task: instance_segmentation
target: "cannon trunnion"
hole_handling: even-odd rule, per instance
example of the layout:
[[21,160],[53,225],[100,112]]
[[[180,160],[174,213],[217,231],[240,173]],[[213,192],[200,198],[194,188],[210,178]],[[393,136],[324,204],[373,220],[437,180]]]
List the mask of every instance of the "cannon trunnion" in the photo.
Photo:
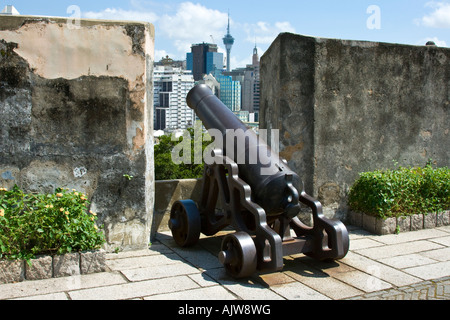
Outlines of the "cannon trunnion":
[[[335,260],[344,258],[349,249],[349,239],[347,230],[343,222],[326,219],[323,213],[321,203],[305,193],[300,177],[290,169],[287,163],[271,150],[269,146],[239,120],[211,91],[206,85],[198,85],[188,93],[187,102],[210,132],[214,130],[214,137],[222,148],[214,149],[210,163],[205,164],[201,199],[198,205],[191,200],[182,200],[175,203],[172,208],[169,224],[174,239],[179,246],[188,247],[196,244],[201,233],[211,236],[232,225],[236,233],[224,237],[218,258],[229,274],[236,278],[249,277],[257,271],[278,271],[283,269],[283,256],[302,253],[320,260]],[[298,217],[302,204],[312,209],[313,227],[305,226]],[[215,210],[220,198],[221,210]]]

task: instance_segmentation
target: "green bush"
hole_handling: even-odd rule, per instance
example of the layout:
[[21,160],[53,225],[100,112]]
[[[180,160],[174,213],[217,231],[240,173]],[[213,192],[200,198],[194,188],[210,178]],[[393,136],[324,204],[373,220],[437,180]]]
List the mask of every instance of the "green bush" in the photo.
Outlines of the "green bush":
[[211,142],[206,138],[206,135],[202,135],[201,150],[196,150],[195,137],[195,133],[193,128],[188,128],[187,130],[190,135],[190,151],[191,163],[183,163],[178,165],[173,162],[172,157],[172,152],[176,146],[182,142],[184,138],[182,137],[173,141],[171,136],[161,136],[159,139],[159,143],[155,145],[155,152],[154,150],[155,158],[154,162],[155,168],[155,180],[195,179],[202,178],[204,170],[204,164],[194,164],[195,157],[194,155],[196,151],[202,154],[205,149]]
[[0,258],[13,259],[24,259],[28,261],[41,254],[60,255],[72,252],[83,251],[98,249],[105,243],[103,232],[99,231],[96,224],[97,218],[96,214],[92,212],[87,212],[89,203],[85,195],[75,191],[70,192],[65,189],[58,189],[52,194],[26,194],[16,186],[11,190],[0,188]]
[[450,170],[447,168],[441,168],[433,169],[430,164],[423,168],[408,168],[400,167],[395,170],[390,170],[362,173],[359,178],[351,188],[349,195],[349,205],[351,209],[357,211],[381,218],[407,216],[412,214],[438,212],[450,209]]

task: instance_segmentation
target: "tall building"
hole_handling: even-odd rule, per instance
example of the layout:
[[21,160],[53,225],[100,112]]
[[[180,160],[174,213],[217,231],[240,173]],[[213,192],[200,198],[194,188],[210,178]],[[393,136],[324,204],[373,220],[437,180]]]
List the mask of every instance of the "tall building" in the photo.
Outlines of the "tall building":
[[251,110],[255,113],[255,117],[256,121],[259,121],[260,99],[260,62],[256,44],[253,53],[253,59],[252,66],[254,70],[253,80],[254,78],[253,87],[253,100],[252,104],[253,106],[253,110]]
[[239,68],[235,69],[230,72],[224,72],[224,75],[231,76],[234,81],[239,81],[241,84],[241,109],[250,113],[259,113],[260,101],[260,65],[258,52],[256,46],[253,51],[252,64],[248,65],[244,68]]
[[203,43],[201,44],[196,44],[192,45],[190,53],[187,53],[187,61],[186,66],[187,70],[191,70],[193,74],[195,81],[199,81],[203,79],[203,76],[210,73],[214,73],[215,70],[222,71],[224,67],[223,62],[224,58],[222,53],[218,53],[218,48],[216,44]]
[[154,116],[154,130],[163,130],[171,132],[177,129],[185,129],[194,125],[195,119],[195,115],[193,110],[187,106],[186,99],[187,94],[194,86],[194,79],[191,72],[180,68],[173,67],[170,65],[158,65],[154,67],[153,82],[154,80],[154,105],[155,109]]
[[228,24],[227,33],[223,39],[223,42],[226,48],[227,54],[227,69],[226,67],[227,72],[230,72],[231,68],[231,51],[232,47],[234,44],[235,39],[231,36],[230,31],[230,20],[228,15]]
[[222,75],[217,75],[216,78],[220,85],[220,99],[231,111],[236,112],[241,111],[241,82],[233,80],[232,76]]

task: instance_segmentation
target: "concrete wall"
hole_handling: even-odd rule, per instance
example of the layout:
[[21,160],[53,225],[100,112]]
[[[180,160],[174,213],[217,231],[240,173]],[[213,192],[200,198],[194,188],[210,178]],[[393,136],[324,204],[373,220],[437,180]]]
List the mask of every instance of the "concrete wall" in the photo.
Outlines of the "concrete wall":
[[[148,246],[154,203],[153,141],[153,102],[152,75],[154,55],[154,27],[147,23],[81,20],[80,25],[68,24],[65,19],[18,16],[0,16],[0,186],[10,187],[17,184],[28,192],[53,192],[56,187],[73,188],[88,194],[92,209],[99,214],[99,225],[104,224],[109,249],[119,247],[125,249]],[[123,178],[125,174],[135,177],[130,180]]]
[[304,181],[307,192],[320,199],[327,208],[327,214],[344,219],[347,211],[346,196],[349,189],[361,172],[394,167],[393,160],[404,166],[424,166],[430,157],[437,166],[450,166],[450,49],[433,47],[314,38],[284,33],[277,38],[261,59],[261,128],[280,130],[280,144],[281,154],[300,175]]
[[168,223],[170,218],[170,213],[172,206],[176,201],[183,200],[192,200],[198,203],[201,199],[202,183],[202,179],[188,179],[184,180],[175,180],[155,181],[155,207],[152,228],[152,238],[159,231],[169,231]]

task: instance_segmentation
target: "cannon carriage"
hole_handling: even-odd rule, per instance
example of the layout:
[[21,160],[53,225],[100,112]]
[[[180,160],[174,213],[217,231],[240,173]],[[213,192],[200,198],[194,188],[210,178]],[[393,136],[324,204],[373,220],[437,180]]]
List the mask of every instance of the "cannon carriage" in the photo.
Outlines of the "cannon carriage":
[[[230,275],[236,278],[249,277],[257,271],[273,272],[283,270],[283,257],[294,254],[302,253],[319,260],[336,260],[344,258],[349,249],[349,239],[347,229],[342,222],[327,219],[323,214],[321,203],[305,193],[302,181],[298,175],[290,169],[286,161],[282,159],[250,129],[245,126],[212,92],[206,85],[198,85],[191,90],[187,97],[187,103],[202,121],[205,128],[216,132],[215,138],[221,140],[220,147],[213,150],[211,163],[205,164],[201,199],[198,204],[191,200],[177,201],[172,207],[169,225],[174,239],[180,247],[194,246],[198,241],[201,233],[210,237],[230,226],[237,232],[224,237],[218,258]],[[309,227],[302,223],[298,217],[302,204],[311,209],[313,220],[313,227]],[[216,211],[219,198],[222,210]]]

